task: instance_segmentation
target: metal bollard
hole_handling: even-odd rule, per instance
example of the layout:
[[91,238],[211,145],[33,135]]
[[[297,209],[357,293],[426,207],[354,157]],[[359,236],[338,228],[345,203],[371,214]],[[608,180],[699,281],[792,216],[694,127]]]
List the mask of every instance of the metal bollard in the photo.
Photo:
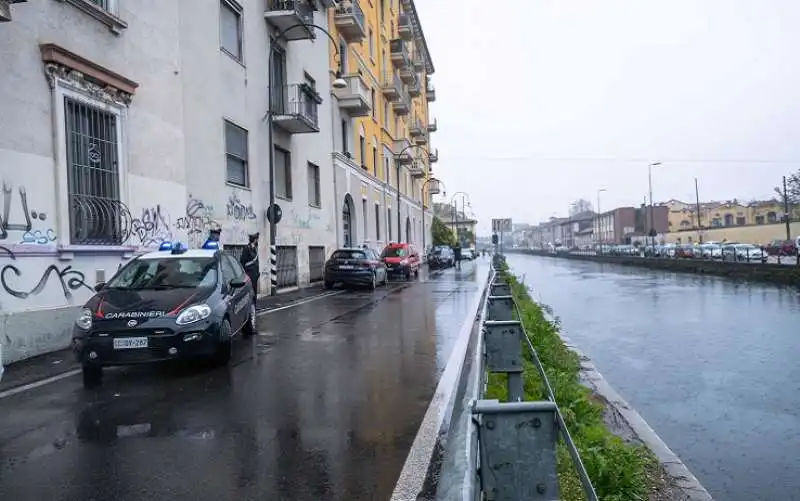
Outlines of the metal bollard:
[[558,433],[556,404],[550,401],[501,403],[496,400],[478,400],[473,407],[473,414],[478,416],[480,456],[480,477],[484,499],[488,501],[557,501],[559,497],[557,469],[556,444]]

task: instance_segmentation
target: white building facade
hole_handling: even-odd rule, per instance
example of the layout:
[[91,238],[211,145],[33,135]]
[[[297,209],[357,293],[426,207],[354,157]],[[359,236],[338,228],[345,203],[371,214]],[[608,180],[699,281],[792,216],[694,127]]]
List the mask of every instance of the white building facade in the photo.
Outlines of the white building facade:
[[302,286],[321,277],[323,261],[338,242],[340,202],[334,191],[332,112],[327,36],[298,27],[288,31],[275,43],[276,57],[270,58],[270,38],[284,28],[304,21],[326,28],[329,0],[308,3],[277,0],[159,1],[127,0],[41,0],[11,4],[12,21],[0,24],[0,168],[3,204],[0,213],[0,338],[5,364],[68,346],[76,311],[93,293],[94,283],[106,280],[136,254],[175,239],[198,247],[212,229],[220,229],[226,249],[235,252],[257,231],[261,237],[262,294],[269,290],[268,206],[270,150],[269,113],[272,108],[276,200],[284,214],[276,232],[279,287]]

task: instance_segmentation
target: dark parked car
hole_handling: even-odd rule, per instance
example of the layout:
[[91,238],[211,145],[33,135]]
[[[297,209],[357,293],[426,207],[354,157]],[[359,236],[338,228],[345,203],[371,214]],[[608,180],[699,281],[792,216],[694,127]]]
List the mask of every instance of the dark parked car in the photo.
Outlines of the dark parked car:
[[366,286],[373,290],[380,284],[387,284],[387,272],[385,264],[374,250],[367,248],[343,248],[335,251],[325,264],[324,275],[324,288],[331,289],[337,282],[345,286]]
[[102,383],[103,366],[134,364],[199,357],[209,357],[222,366],[230,361],[232,337],[241,332],[248,336],[256,333],[256,315],[254,290],[247,275],[236,259],[220,250],[216,242],[210,242],[199,250],[190,250],[178,243],[165,243],[158,251],[145,254],[134,259],[121,269],[106,283],[98,283],[95,288],[97,292],[84,306],[76,320],[73,332],[73,349],[82,365],[85,386],[92,386]]
[[455,255],[452,249],[447,246],[435,246],[431,252],[428,259],[430,269],[441,269],[453,267],[455,264]]

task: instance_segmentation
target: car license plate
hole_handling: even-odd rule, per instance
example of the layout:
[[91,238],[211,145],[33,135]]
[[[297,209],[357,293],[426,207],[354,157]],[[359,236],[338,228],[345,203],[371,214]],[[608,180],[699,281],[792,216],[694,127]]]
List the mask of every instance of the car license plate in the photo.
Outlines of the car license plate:
[[148,337],[128,337],[126,338],[114,338],[113,343],[113,347],[115,350],[128,349],[148,348]]
[[340,264],[339,269],[350,270],[355,269],[355,266],[351,265],[341,265]]

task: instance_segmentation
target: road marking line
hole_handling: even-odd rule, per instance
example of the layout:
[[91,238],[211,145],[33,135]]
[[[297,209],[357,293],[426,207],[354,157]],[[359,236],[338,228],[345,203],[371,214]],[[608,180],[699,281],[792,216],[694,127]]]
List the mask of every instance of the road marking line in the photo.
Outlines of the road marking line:
[[446,418],[450,402],[457,389],[464,364],[471,336],[481,304],[484,292],[488,286],[488,276],[483,283],[468,311],[444,370],[441,375],[439,381],[408,454],[391,497],[389,501],[405,501],[416,498],[422,492],[430,464],[442,426]]
[[341,290],[321,294],[282,306],[270,309],[263,310],[257,311],[256,315],[259,316],[265,315],[305,304],[324,298],[340,294],[348,291],[344,290]]
[[[20,393],[34,389],[77,375],[82,373],[82,369],[74,369],[60,374],[36,381],[22,385],[0,392],[0,400]],[[257,316],[261,316],[299,306],[324,298],[344,293],[347,290],[342,290],[325,293],[315,296],[283,306],[257,312]]]
[[9,389],[0,393],[0,400],[22,392],[30,390],[64,379],[83,373],[81,369],[74,369],[69,371],[53,376],[26,384]]

